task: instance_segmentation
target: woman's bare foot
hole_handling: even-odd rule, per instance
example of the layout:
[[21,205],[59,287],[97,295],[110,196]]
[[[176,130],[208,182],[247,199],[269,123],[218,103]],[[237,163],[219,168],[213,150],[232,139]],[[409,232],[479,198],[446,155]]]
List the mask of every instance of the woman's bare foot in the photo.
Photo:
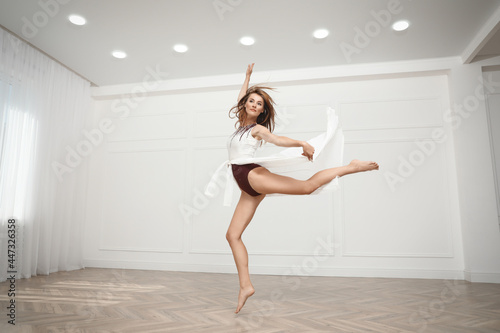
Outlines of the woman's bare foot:
[[350,161],[350,165],[355,168],[356,172],[360,172],[373,170],[377,170],[379,169],[379,165],[375,162],[369,161],[365,161],[355,160],[357,159]]
[[241,310],[245,303],[247,299],[255,293],[255,291],[253,287],[251,285],[250,287],[242,289],[241,287],[240,289],[238,299],[238,305],[236,310],[235,313],[239,313],[240,309]]

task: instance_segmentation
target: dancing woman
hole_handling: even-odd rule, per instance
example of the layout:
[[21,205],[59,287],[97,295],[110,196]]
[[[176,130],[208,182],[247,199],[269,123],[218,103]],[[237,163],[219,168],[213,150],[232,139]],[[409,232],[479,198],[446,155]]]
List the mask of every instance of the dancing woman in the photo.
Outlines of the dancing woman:
[[[257,208],[266,195],[275,193],[286,194],[310,194],[320,187],[330,182],[337,177],[364,171],[379,169],[377,162],[353,160],[347,165],[319,171],[307,180],[298,180],[293,178],[272,173],[262,166],[253,163],[241,165],[231,164],[234,178],[241,190],[241,194],[226,235],[227,240],[231,248],[238,273],[240,288],[237,307],[235,313],[239,312],[248,298],[253,295],[255,291],[250,279],[248,267],[248,254],[246,248],[241,239],[242,234],[252,219]],[[263,90],[267,88],[255,86],[249,89],[249,83],[254,64],[247,67],[246,77],[238,97],[238,103],[230,110],[236,115],[238,128],[230,138],[229,145],[229,160],[235,160],[245,158],[252,158],[263,140],[281,147],[301,147],[303,151],[302,155],[312,162],[315,149],[309,143],[292,139],[287,137],[274,135],[272,131],[274,127],[274,100]]]

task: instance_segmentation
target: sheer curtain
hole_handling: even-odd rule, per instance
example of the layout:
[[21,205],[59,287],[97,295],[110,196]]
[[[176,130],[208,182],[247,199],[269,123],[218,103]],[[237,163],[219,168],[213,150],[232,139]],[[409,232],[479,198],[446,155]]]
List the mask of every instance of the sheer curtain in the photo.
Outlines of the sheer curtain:
[[[85,206],[86,163],[85,156],[68,158],[68,153],[78,154],[76,147],[85,139],[82,135],[90,105],[90,83],[73,73],[22,41],[0,28],[0,211],[0,281],[6,281],[7,271],[16,271],[18,279],[40,274],[45,275],[56,271],[82,268],[82,236]],[[15,244],[9,241],[15,233]],[[14,267],[7,265],[14,263]]]

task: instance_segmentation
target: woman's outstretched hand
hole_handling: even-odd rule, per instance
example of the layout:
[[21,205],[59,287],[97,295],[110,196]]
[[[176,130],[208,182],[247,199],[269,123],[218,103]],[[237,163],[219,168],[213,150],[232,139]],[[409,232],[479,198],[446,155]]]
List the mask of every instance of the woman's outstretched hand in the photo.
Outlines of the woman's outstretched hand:
[[309,161],[311,161],[313,160],[313,156],[314,152],[315,151],[313,146],[312,146],[308,143],[307,142],[303,142],[303,151],[302,155],[307,157]]
[[251,76],[253,70],[254,64],[254,63],[250,64],[249,64],[246,72],[246,76],[249,77]]

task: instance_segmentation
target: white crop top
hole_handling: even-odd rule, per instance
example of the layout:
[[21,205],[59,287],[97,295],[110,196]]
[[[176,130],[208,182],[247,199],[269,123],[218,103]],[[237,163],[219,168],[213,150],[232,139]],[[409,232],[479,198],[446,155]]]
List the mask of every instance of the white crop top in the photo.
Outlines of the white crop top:
[[252,128],[257,124],[253,124],[248,126],[238,128],[229,138],[227,144],[229,159],[230,162],[247,159],[255,157],[256,151],[261,145],[262,141],[254,138],[251,134]]

